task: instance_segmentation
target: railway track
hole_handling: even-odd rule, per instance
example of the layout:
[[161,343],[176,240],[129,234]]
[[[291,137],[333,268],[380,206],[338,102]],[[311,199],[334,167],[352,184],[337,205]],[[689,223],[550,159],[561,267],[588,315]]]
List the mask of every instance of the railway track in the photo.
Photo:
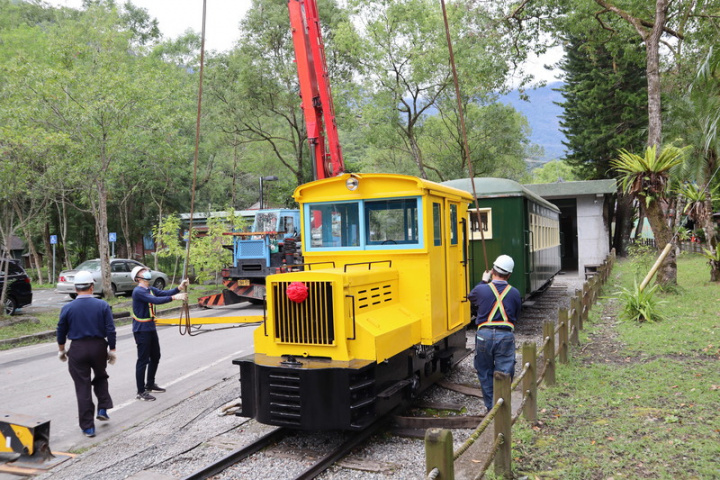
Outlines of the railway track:
[[[277,454],[287,457],[287,452],[293,449],[283,443],[288,439],[304,435],[325,435],[314,433],[297,432],[284,428],[277,428],[257,439],[251,443],[215,461],[192,474],[183,478],[183,480],[203,480],[212,478],[227,471],[234,478],[232,471],[234,467],[258,452],[265,451],[271,456]],[[373,435],[386,426],[387,420],[380,420],[369,427],[359,432],[353,432],[343,435],[344,439],[336,446],[330,448],[315,456],[311,465],[302,467],[302,471],[289,477],[294,480],[309,480],[315,478],[337,462],[346,456],[354,449],[366,442]],[[306,463],[308,456],[303,457],[302,453],[297,455],[298,463]],[[329,434],[327,439],[320,442],[330,444],[334,443],[329,437],[334,437],[338,434]],[[275,452],[267,452],[267,450],[275,450]]]

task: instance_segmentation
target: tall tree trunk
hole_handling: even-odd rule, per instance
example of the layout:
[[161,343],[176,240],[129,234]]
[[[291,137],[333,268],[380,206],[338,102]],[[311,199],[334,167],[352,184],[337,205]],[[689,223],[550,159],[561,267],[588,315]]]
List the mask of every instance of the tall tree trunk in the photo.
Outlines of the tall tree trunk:
[[32,259],[33,267],[34,267],[38,277],[38,283],[43,285],[44,281],[44,277],[42,271],[42,263],[36,248],[30,231],[26,223],[22,228],[27,244],[29,253]]
[[705,200],[704,202],[706,215],[703,216],[703,223],[702,228],[705,235],[707,249],[712,257],[709,262],[711,268],[710,275],[710,280],[713,282],[720,282],[720,261],[713,260],[717,257],[718,240],[717,235],[717,227],[713,221],[712,216],[712,198],[709,189],[705,189]]
[[662,141],[662,120],[660,66],[660,55],[659,51],[660,39],[664,29],[667,18],[667,11],[670,0],[656,0],[655,17],[652,30],[644,37],[646,49],[646,69],[648,88],[648,146],[656,146],[659,148]]
[[[48,272],[49,282],[51,284],[55,282],[55,274],[57,273],[55,269],[53,269],[53,263],[55,260],[53,253],[53,245],[50,244],[50,223],[49,218],[45,221],[44,226],[43,238],[44,248],[46,253],[45,258],[45,264]],[[50,209],[48,209],[48,217],[50,217]]]
[[72,264],[70,260],[70,255],[66,240],[67,236],[67,227],[68,223],[67,214],[67,210],[64,197],[63,196],[59,202],[55,201],[58,212],[58,218],[60,229],[60,241],[63,246],[63,253],[65,269],[72,269]]
[[107,219],[107,187],[102,179],[98,179],[96,192],[98,196],[95,212],[95,221],[99,254],[101,267],[101,272],[104,296],[107,299],[115,298],[111,286],[111,277],[109,268],[110,264],[110,255]]
[[421,151],[418,145],[415,137],[409,134],[408,139],[412,157],[415,162],[417,166],[419,171],[420,177],[426,180],[428,179]]
[[616,250],[616,254],[621,257],[626,257],[628,252],[628,246],[633,223],[633,200],[632,196],[623,193],[619,191],[617,197],[617,201],[615,213],[615,230],[614,234],[613,245]]
[[[672,232],[665,220],[664,212],[660,203],[654,200],[646,206],[646,215],[653,231],[657,250],[658,252],[662,251],[665,247],[672,239]],[[663,286],[669,286],[677,283],[677,275],[676,252],[673,248],[663,261],[657,273],[657,282]]]

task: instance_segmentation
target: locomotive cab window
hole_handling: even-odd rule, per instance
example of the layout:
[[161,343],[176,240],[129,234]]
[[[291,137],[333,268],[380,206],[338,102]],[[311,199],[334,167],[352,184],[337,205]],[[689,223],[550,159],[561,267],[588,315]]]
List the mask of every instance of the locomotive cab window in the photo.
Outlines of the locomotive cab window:
[[417,201],[414,197],[410,199],[401,199],[374,201],[365,201],[365,215],[367,228],[366,235],[366,245],[419,244],[419,230]]
[[[470,228],[470,240],[492,239],[492,208],[479,208],[480,216],[480,222],[478,219],[478,210],[471,206],[469,210]],[[482,233],[481,235],[480,228],[481,223],[482,225]]]
[[304,238],[310,238],[308,250],[338,250],[377,249],[396,248],[421,247],[423,243],[420,225],[420,199],[415,197],[400,199],[364,200],[353,202],[341,202],[306,204],[305,209],[304,231],[311,233]]
[[309,210],[311,246],[321,248],[358,247],[360,227],[359,220],[359,205],[355,202],[345,203],[313,204],[309,206]]

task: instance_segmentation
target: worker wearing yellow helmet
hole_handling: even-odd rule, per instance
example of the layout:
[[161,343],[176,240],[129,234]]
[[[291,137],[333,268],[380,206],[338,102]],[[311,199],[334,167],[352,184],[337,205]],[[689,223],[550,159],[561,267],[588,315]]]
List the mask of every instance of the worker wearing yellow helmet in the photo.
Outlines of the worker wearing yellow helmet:
[[131,276],[138,285],[132,292],[132,314],[133,322],[132,329],[137,348],[136,377],[137,394],[136,398],[145,401],[152,401],[156,399],[151,393],[165,393],[166,389],[158,385],[155,378],[161,356],[159,339],[155,322],[155,305],[168,303],[174,300],[187,301],[187,293],[180,293],[187,288],[188,280],[184,279],[178,287],[168,290],[163,290],[150,286],[151,272],[147,267],[137,266],[131,271]]

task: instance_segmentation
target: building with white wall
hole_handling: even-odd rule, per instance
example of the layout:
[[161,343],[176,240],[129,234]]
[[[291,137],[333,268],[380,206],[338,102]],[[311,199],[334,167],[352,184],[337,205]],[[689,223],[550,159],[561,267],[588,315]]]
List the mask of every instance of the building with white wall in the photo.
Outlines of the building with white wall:
[[547,184],[527,184],[523,186],[554,204],[561,210],[560,222],[562,270],[566,272],[578,271],[581,275],[587,271],[591,271],[605,259],[609,253],[612,237],[610,216],[617,187],[614,179],[602,180],[551,183]]

